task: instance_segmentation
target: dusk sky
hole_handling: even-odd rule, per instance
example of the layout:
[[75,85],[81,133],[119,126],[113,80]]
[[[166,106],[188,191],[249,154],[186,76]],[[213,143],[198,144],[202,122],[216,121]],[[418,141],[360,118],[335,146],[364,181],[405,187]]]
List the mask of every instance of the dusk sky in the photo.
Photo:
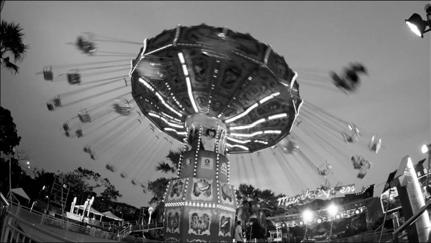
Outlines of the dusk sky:
[[[331,155],[329,146],[315,138],[305,136],[307,125],[294,127],[292,131],[307,146],[317,165],[326,159],[332,166],[331,183],[355,184],[357,189],[372,184],[378,185],[375,194],[380,193],[388,174],[397,168],[403,156],[410,155],[415,162],[426,157],[419,152],[422,144],[431,142],[430,83],[431,35],[426,33],[422,40],[409,31],[403,21],[416,11],[425,18],[425,1],[333,2],[317,1],[297,2],[293,1],[211,2],[87,1],[6,1],[2,13],[2,20],[19,23],[23,27],[24,41],[30,48],[20,66],[20,72],[16,75],[1,68],[1,104],[12,112],[21,140],[20,149],[26,152],[33,166],[50,171],[69,171],[81,166],[94,170],[109,178],[124,196],[118,200],[137,206],[146,206],[151,195],[142,193],[141,187],[130,184],[131,178],[143,183],[161,176],[154,168],[171,150],[182,146],[178,141],[172,145],[165,140],[162,133],[149,130],[148,121],[143,125],[133,124],[134,132],[126,134],[120,143],[110,144],[96,160],[91,160],[82,148],[107,132],[110,127],[82,139],[66,138],[60,126],[79,111],[98,100],[65,107],[52,112],[47,110],[46,103],[56,95],[79,88],[69,86],[64,78],[52,83],[44,80],[40,73],[44,66],[52,65],[55,76],[65,71],[59,66],[117,59],[126,59],[121,65],[124,71],[104,75],[128,75],[128,59],[135,58],[141,46],[114,43],[98,46],[105,51],[131,53],[129,57],[87,56],[71,45],[79,35],[88,32],[103,36],[138,42],[180,25],[198,25],[203,23],[250,34],[261,42],[269,44],[275,51],[284,57],[291,68],[298,72],[301,98],[345,120],[354,122],[362,131],[359,143],[351,146],[331,136],[325,139],[349,156],[359,154],[371,161],[372,167],[364,179],[358,179],[347,156]],[[230,156],[232,184],[249,183],[261,188],[292,195],[308,188],[316,188],[323,180],[296,155],[274,155],[274,150],[266,149],[259,153]],[[333,86],[329,78],[315,78],[327,76],[330,71],[339,72],[351,62],[361,62],[368,70],[357,92],[347,95]],[[384,145],[377,155],[369,151],[367,145],[372,135],[381,137]],[[109,160],[119,169],[114,173],[104,169]],[[128,178],[121,178],[120,171],[128,173]]]

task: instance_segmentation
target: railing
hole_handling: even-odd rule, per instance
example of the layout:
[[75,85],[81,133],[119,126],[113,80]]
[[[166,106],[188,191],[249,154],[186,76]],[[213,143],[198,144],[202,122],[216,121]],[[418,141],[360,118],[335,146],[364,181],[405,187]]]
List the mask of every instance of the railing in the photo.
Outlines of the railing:
[[150,232],[148,231],[163,229],[165,225],[161,224],[153,224],[142,226],[144,225],[137,224],[131,225],[133,224],[129,224],[121,230],[119,232],[117,236],[119,240],[123,239],[128,235],[134,232]]
[[139,231],[147,232],[153,230],[161,229],[165,226],[162,224],[155,224],[145,225],[141,225],[137,224],[139,225],[133,225],[131,231],[134,232],[141,232]]
[[[3,211],[0,221],[2,225],[1,229],[0,242],[44,242],[48,239],[58,242],[74,242],[71,240],[58,235],[70,235],[71,238],[84,238],[89,236],[103,240],[118,240],[116,232],[108,232],[98,227],[94,227],[90,225],[81,225],[68,220],[58,218],[35,211],[30,211],[29,208],[12,204]],[[46,226],[53,227],[61,230],[50,230],[46,229]],[[27,228],[27,230],[23,230],[22,227]],[[41,227],[46,224],[45,228]],[[24,233],[28,231],[32,233]],[[80,235],[73,235],[77,233]]]
[[40,228],[35,227],[35,224],[22,219],[16,215],[8,211],[2,217],[3,224],[1,232],[1,237],[0,241],[3,242],[43,242],[47,239],[41,239],[34,235],[31,235],[23,232],[22,230],[18,229],[19,225],[26,226],[40,233],[49,237],[54,241],[61,242],[73,242],[73,241],[57,235],[47,230]]
[[427,204],[422,207],[411,217],[401,226],[393,232],[393,241],[394,243],[398,243],[399,238],[399,234],[403,231],[408,227],[417,221],[417,220],[425,211],[431,207],[431,200],[427,202]]
[[30,243],[35,242],[29,235],[23,232],[15,227],[11,225],[7,225],[4,232],[2,232],[2,242],[26,242]]
[[128,225],[122,229],[118,232],[117,236],[120,240],[124,238],[132,232],[132,225]]
[[359,233],[357,234],[346,237],[342,237],[333,239],[330,240],[330,242],[358,242],[385,242],[392,239],[392,230],[386,230],[383,232],[375,232],[377,231]]

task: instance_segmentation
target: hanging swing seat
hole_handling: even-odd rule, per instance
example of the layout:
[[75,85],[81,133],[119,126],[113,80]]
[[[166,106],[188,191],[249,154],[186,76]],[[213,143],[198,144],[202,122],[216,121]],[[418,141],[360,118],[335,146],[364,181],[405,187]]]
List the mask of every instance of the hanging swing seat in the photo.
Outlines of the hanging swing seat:
[[44,80],[49,81],[53,81],[53,76],[52,67],[44,67],[43,70],[43,74]]
[[375,136],[372,136],[369,146],[369,149],[377,154],[379,151],[382,145],[382,141],[381,138],[377,139],[376,140]]
[[81,77],[79,73],[68,73],[67,76],[68,83],[72,85],[80,84],[81,82]]
[[77,48],[81,51],[86,54],[92,55],[94,54],[96,50],[95,43],[89,40],[85,40],[83,37],[79,36],[76,43]]
[[83,123],[90,123],[91,121],[91,117],[89,113],[87,112],[89,111],[83,110],[85,111],[80,111],[78,114],[78,116],[79,120]]
[[76,136],[79,138],[83,136],[83,132],[82,129],[79,129],[75,131]]
[[47,105],[48,110],[52,111],[55,110],[56,107],[60,107],[61,105],[61,100],[59,96],[55,98],[48,102]]

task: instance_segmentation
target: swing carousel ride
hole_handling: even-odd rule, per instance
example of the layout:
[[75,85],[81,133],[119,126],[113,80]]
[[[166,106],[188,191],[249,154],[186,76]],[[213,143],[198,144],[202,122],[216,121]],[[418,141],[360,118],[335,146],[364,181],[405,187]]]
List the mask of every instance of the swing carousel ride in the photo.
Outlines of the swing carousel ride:
[[[155,164],[165,150],[182,150],[179,163],[178,178],[170,182],[165,195],[166,217],[166,235],[168,240],[230,240],[235,213],[236,201],[229,173],[234,173],[237,178],[271,176],[268,168],[276,165],[285,173],[286,190],[296,193],[313,185],[327,187],[340,183],[335,166],[343,168],[341,172],[363,179],[372,165],[365,155],[378,153],[382,146],[382,139],[377,135],[368,133],[351,121],[343,120],[300,96],[299,83],[314,88],[323,88],[349,95],[356,92],[360,85],[362,76],[367,74],[367,70],[361,63],[350,63],[340,71],[320,72],[309,70],[299,75],[268,45],[260,42],[250,35],[202,24],[188,27],[182,26],[165,31],[141,43],[88,33],[79,36],[74,44],[82,53],[92,58],[100,56],[106,60],[69,65],[45,66],[42,73],[44,80],[51,82],[68,81],[68,90],[53,97],[46,105],[51,112],[67,106],[77,108],[75,115],[63,123],[62,129],[67,137],[84,138],[83,150],[91,159],[104,164],[106,169],[137,186],[145,187],[143,172],[154,168]],[[141,46],[139,53],[104,51],[102,47],[108,43],[117,46]],[[296,172],[304,169],[308,172],[305,179]],[[345,147],[355,148],[356,153],[349,155]],[[259,172],[255,169],[257,164],[263,164]]]

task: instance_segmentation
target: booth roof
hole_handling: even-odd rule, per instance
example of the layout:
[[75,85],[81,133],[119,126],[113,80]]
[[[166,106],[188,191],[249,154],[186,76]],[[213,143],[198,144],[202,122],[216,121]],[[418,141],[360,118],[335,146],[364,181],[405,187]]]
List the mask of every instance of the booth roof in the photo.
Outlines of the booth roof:
[[113,219],[118,221],[122,221],[124,220],[115,215],[110,211],[107,211],[102,213],[105,217]]
[[[103,214],[102,213],[98,211],[93,208],[90,208],[90,213],[92,213],[96,215],[105,215]],[[84,210],[84,205],[75,205],[74,208],[76,208]]]
[[14,188],[10,190],[13,192],[13,193],[22,197],[29,201],[30,201],[30,198],[29,197],[22,188]]

